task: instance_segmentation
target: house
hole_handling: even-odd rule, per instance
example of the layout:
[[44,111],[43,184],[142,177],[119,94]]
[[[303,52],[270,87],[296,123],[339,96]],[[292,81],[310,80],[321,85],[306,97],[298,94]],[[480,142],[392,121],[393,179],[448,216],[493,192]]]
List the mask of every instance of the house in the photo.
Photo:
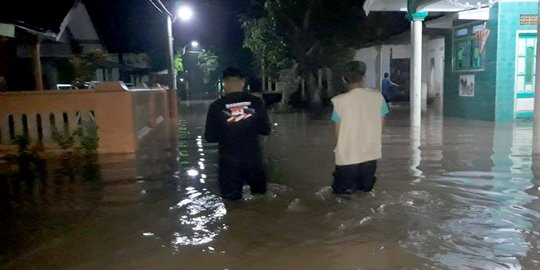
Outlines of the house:
[[[45,23],[36,20],[32,20],[24,14],[9,17],[4,14],[0,18],[0,55],[4,59],[10,59],[0,64],[0,77],[4,77],[7,82],[7,90],[50,89],[73,88],[72,83],[79,77],[87,77],[84,81],[112,81],[123,80],[127,86],[141,85],[143,81],[148,81],[151,70],[150,57],[145,53],[108,53],[106,42],[95,26],[84,1],[62,1],[63,7],[57,9],[66,10],[63,16],[60,11],[56,12],[53,23]],[[103,59],[95,59],[92,66],[88,67],[89,63],[85,57],[96,53],[103,54]],[[41,75],[36,75],[32,78],[32,66],[39,66]],[[41,78],[42,86],[32,83]],[[24,21],[28,20],[36,25],[30,25]],[[71,62],[79,60],[78,65]],[[38,59],[34,59],[34,55],[39,55]],[[92,70],[84,70],[88,68]]]
[[[371,43],[356,51],[355,60],[362,61],[366,63],[368,67],[374,67],[368,69],[365,83],[367,87],[375,89],[381,89],[381,83],[385,73],[389,73],[391,80],[400,86],[393,89],[393,101],[409,101],[410,95],[410,69],[412,53],[411,52],[412,48],[410,42],[411,31],[409,31],[393,36],[387,39]],[[445,48],[444,39],[444,32],[437,29],[427,29],[424,32],[422,54],[423,63],[422,68],[423,87],[422,96],[422,109],[426,110],[428,104],[435,104],[439,109],[443,105],[443,100],[444,56]]]
[[[104,6],[110,3],[106,0],[56,0],[53,6],[48,1],[29,0],[14,2],[0,10],[0,90],[10,90],[0,92],[0,153],[17,151],[13,143],[18,136],[24,136],[47,151],[57,151],[59,146],[55,140],[57,131],[63,136],[69,137],[86,126],[98,126],[99,153],[110,153],[133,154],[146,144],[153,143],[154,136],[164,138],[169,135],[169,124],[174,122],[177,114],[176,97],[172,89],[131,89],[117,79],[134,82],[150,72],[149,57],[140,50],[130,50],[118,45],[111,50],[111,43],[125,44],[130,35],[123,35],[122,31],[109,32],[105,24],[96,25],[104,19],[91,14],[106,13],[106,9],[87,8],[97,3]],[[62,91],[35,91],[47,89],[54,90],[64,82],[70,87],[75,75],[91,75],[90,80],[116,80],[111,82],[98,82],[92,90],[67,89]],[[133,25],[133,20],[129,16],[105,16],[124,25]],[[81,58],[89,54],[96,56],[93,66],[88,66]],[[83,67],[76,70],[70,59]],[[111,10],[114,15],[125,10]],[[111,42],[110,36],[117,38]],[[133,14],[140,11],[134,8]],[[45,16],[39,12],[47,11]]]
[[[411,58],[420,59],[421,67],[412,78],[421,81],[416,83],[418,93],[424,84],[423,97],[434,82],[440,84],[437,74],[442,74],[444,116],[491,121],[506,121],[533,117],[534,101],[538,7],[538,0],[517,0],[481,1],[467,2],[463,0],[453,1],[439,0],[435,1],[417,0],[379,0],[375,1],[367,0],[364,5],[365,12],[388,11],[404,12],[408,10],[413,27],[412,31],[429,33],[432,29],[439,29],[444,42],[444,72],[437,71],[437,59],[430,56],[433,48],[424,44],[432,40],[428,34],[404,45],[411,46]],[[423,51],[419,58],[414,58],[412,51],[416,41]],[[419,115],[417,106],[413,105],[414,116]],[[435,74],[430,73],[434,65]]]

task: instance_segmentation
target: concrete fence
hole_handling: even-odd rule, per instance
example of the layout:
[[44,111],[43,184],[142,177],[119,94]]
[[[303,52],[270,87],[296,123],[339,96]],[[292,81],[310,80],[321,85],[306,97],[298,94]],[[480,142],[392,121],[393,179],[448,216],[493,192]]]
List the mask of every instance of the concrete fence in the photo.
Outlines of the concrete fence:
[[167,90],[151,90],[147,89],[135,90],[129,90],[120,82],[105,82],[97,85],[96,89],[51,91],[29,91],[0,93],[0,150],[9,151],[14,149],[13,140],[17,135],[26,135],[30,138],[32,143],[41,142],[48,150],[59,148],[53,139],[53,129],[65,134],[71,134],[85,123],[94,123],[98,126],[99,148],[99,153],[134,153],[137,149],[140,141],[159,126],[164,125],[169,116]]

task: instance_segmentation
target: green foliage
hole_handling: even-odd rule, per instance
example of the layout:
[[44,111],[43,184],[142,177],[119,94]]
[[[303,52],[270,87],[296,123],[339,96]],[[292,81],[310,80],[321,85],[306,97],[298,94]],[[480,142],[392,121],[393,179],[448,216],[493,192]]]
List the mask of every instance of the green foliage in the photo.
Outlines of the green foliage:
[[84,55],[78,54],[72,56],[69,60],[73,68],[74,73],[73,84],[78,88],[84,88],[84,82],[90,81],[92,78],[93,71],[103,65],[106,60],[106,54],[99,50],[97,50],[90,53]]
[[219,59],[215,52],[211,50],[203,50],[198,56],[198,65],[201,70],[203,74],[203,80],[205,84],[207,84],[212,80],[216,79],[218,75],[217,73],[219,65]]
[[56,172],[59,177],[68,177],[71,182],[75,181],[75,174],[82,169],[82,174],[85,179],[97,179],[99,175],[98,155],[99,139],[97,131],[98,128],[94,122],[83,122],[81,126],[72,133],[66,131],[62,133],[55,128],[53,130],[53,138],[63,151],[59,158],[62,165]]
[[84,122],[80,131],[81,131],[78,135],[81,146],[84,151],[89,154],[96,153],[98,152],[99,143],[98,128],[93,122]]
[[28,150],[28,146],[30,145],[30,139],[28,136],[24,135],[17,135],[13,141],[16,145],[17,143],[19,153],[21,153],[27,150]]
[[33,147],[29,147],[31,143],[30,138],[26,135],[18,135],[14,138],[13,143],[18,145],[18,154],[8,155],[3,158],[9,166],[8,175],[12,175],[16,181],[13,183],[15,192],[19,193],[22,184],[25,183],[29,193],[34,189],[34,180],[37,176],[39,178],[43,186],[45,186],[47,176],[46,161],[41,157],[40,152],[42,148],[40,144]]
[[86,154],[90,154],[97,153],[99,145],[99,137],[97,132],[98,128],[94,122],[83,122],[83,124],[79,127],[72,133],[66,131],[62,133],[58,131],[58,130],[55,126],[52,131],[53,135],[53,139],[58,145],[62,150],[82,150]]
[[[252,6],[264,7],[264,12],[252,12],[244,17],[243,21],[246,32],[244,45],[251,50],[257,58],[261,59],[270,53],[277,51],[279,56],[290,56],[295,62],[299,63],[301,73],[305,74],[309,73],[313,74],[321,67],[333,67],[338,66],[353,58],[355,50],[371,42],[386,38],[391,35],[407,29],[408,24],[403,16],[399,14],[374,14],[366,17],[362,8],[362,1],[354,0],[326,1],[320,0],[253,0]],[[269,46],[278,46],[278,48],[269,48]]]
[[176,52],[174,59],[175,71],[176,69],[177,74],[180,74],[184,72],[185,70],[183,62],[182,55],[177,53]]
[[268,72],[273,75],[277,74],[281,70],[290,62],[287,52],[286,44],[283,42],[282,37],[277,34],[276,31],[275,23],[269,16],[256,19],[250,19],[244,18],[242,24],[245,32],[245,36],[243,46],[251,50],[254,55],[257,66],[264,68]]

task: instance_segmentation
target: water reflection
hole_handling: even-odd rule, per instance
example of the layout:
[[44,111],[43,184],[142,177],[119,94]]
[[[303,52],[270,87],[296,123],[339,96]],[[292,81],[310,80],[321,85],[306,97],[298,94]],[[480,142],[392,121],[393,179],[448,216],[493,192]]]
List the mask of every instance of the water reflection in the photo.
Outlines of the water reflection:
[[193,187],[187,187],[186,192],[187,198],[178,203],[176,206],[170,208],[174,215],[178,216],[179,224],[179,230],[173,234],[172,244],[178,252],[180,246],[193,245],[200,245],[210,243],[219,235],[221,231],[227,229],[227,225],[222,223],[223,218],[227,213],[225,206],[220,197],[217,196],[204,189],[200,192]]
[[127,171],[121,162],[103,167],[105,179],[124,179],[113,183],[69,193],[60,205],[52,202],[18,220],[19,230],[11,230],[7,241],[25,237],[35,226],[27,225],[39,218],[48,229],[43,239],[28,237],[25,245],[15,246],[16,254],[3,251],[0,269],[31,269],[45,261],[50,269],[177,269],[180,262],[185,269],[315,269],[339,270],[360,269],[540,269],[540,208],[539,191],[540,162],[531,157],[531,128],[529,122],[500,124],[443,118],[429,110],[419,131],[408,128],[408,111],[396,107],[387,122],[384,137],[383,158],[379,163],[378,180],[373,193],[355,195],[347,199],[336,198],[331,192],[334,138],[332,123],[327,120],[314,120],[303,114],[272,114],[273,135],[264,141],[271,183],[267,196],[257,197],[249,196],[243,201],[235,203],[224,202],[217,195],[217,146],[202,141],[206,106],[193,104],[182,115],[177,134],[178,140],[165,155],[151,148],[132,170]]
[[[527,241],[525,235],[529,233],[538,216],[537,212],[525,206],[539,197],[531,195],[525,192],[533,187],[533,180],[531,156],[532,130],[529,123],[517,123],[512,125],[508,124],[497,125],[494,130],[493,143],[493,150],[485,149],[476,149],[487,155],[491,151],[492,168],[480,171],[484,162],[477,163],[478,159],[458,153],[464,158],[462,166],[472,170],[448,171],[438,179],[439,183],[450,195],[453,203],[447,206],[449,215],[442,215],[443,220],[437,227],[429,230],[428,236],[420,237],[419,232],[410,234],[420,250],[436,241],[440,242],[439,251],[432,254],[426,253],[427,257],[452,269],[521,269],[520,258],[526,256],[531,248],[536,248]],[[472,146],[485,143],[485,136],[469,136],[473,134],[462,133],[456,139],[468,142]],[[451,150],[444,159],[456,160]],[[460,144],[460,151],[466,151],[466,145]]]

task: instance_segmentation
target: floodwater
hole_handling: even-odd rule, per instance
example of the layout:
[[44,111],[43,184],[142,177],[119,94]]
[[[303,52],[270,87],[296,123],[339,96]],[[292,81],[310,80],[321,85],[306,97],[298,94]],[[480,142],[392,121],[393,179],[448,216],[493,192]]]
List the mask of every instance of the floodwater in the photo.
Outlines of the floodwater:
[[377,183],[372,193],[355,195],[348,199],[333,197],[330,186],[333,166],[333,129],[329,120],[314,120],[305,114],[272,114],[273,135],[264,140],[270,176],[269,193],[263,197],[246,196],[244,201],[231,203],[222,201],[216,194],[217,147],[202,142],[206,104],[190,104],[182,107],[176,142],[160,140],[148,144],[135,160],[119,159],[102,167],[104,176],[100,182],[88,182],[63,185],[45,193],[17,199],[12,203],[12,210],[1,222],[0,269],[318,269],[325,270],[388,269],[540,269],[540,158],[531,157],[532,130],[530,121],[498,124],[456,119],[443,119],[437,111],[427,111],[421,131],[408,128],[407,109],[396,107],[387,122],[383,140],[383,159],[379,162]]

